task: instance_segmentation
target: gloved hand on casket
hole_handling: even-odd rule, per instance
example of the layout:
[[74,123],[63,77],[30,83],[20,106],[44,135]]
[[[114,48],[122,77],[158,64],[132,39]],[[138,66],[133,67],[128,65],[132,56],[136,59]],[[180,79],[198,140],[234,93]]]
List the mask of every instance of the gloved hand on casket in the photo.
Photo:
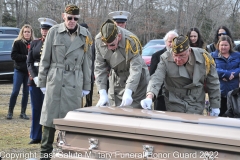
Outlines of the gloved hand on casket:
[[38,83],[38,77],[34,77],[33,80],[37,87]]
[[46,92],[46,88],[44,87],[45,88],[40,88],[44,95]]
[[128,89],[125,89],[125,91],[122,98],[122,102],[120,106],[127,106],[131,105],[133,101],[132,96],[132,90]]
[[87,90],[82,90],[82,97],[83,97],[89,94],[91,92]]
[[105,89],[103,89],[99,90],[99,92],[100,98],[97,104],[96,105],[97,107],[102,106],[109,106],[109,101],[107,93]]
[[151,110],[152,100],[151,98],[146,98],[142,100],[141,101],[141,105],[143,109],[146,109]]
[[218,116],[220,113],[220,109],[218,108],[211,108],[210,116]]

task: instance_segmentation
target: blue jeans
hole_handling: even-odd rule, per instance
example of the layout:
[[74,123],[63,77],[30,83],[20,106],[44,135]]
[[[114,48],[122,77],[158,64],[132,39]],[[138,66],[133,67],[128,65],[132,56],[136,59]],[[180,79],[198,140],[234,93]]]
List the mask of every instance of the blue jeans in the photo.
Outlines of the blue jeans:
[[11,93],[9,108],[15,109],[14,108],[16,103],[17,97],[19,94],[20,89],[22,84],[23,84],[22,93],[23,93],[22,98],[21,104],[22,110],[21,112],[25,113],[28,101],[29,89],[28,84],[27,86],[28,78],[28,74],[20,71],[16,69],[14,69],[13,83],[13,87],[12,94]]

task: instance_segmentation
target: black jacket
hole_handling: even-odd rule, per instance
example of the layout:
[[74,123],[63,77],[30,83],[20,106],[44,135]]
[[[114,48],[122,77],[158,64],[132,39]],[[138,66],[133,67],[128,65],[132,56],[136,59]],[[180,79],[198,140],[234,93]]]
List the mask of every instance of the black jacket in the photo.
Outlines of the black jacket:
[[14,68],[22,72],[28,73],[27,69],[26,58],[27,60],[28,50],[30,47],[30,43],[25,43],[21,40],[18,40],[14,42],[12,50],[11,55],[12,60],[14,60]]
[[155,71],[159,62],[160,62],[160,56],[166,51],[167,51],[166,47],[161,50],[153,54],[151,59],[150,70],[150,76],[155,73]]
[[225,117],[238,118],[240,118],[240,88],[236,88],[238,89],[235,89],[231,91],[228,92],[227,99],[227,108],[228,108],[226,112],[222,115]]
[[32,41],[28,54],[27,63],[28,70],[29,74],[29,78],[28,85],[35,85],[34,81],[33,83],[33,78],[38,76],[38,71],[39,67],[38,66],[34,66],[34,62],[40,62],[41,52],[43,43],[42,39],[40,39]]

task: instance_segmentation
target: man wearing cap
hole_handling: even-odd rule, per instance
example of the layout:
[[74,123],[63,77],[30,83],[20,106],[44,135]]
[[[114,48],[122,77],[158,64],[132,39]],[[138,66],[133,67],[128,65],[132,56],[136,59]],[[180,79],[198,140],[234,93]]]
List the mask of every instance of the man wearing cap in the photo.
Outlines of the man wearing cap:
[[53,149],[52,145],[54,140],[55,128],[53,123],[53,119],[58,118],[64,118],[68,112],[81,107],[82,101],[82,97],[88,94],[91,88],[91,66],[92,62],[91,58],[92,54],[91,49],[92,39],[89,31],[85,28],[77,24],[78,19],[80,18],[78,6],[72,4],[65,6],[65,11],[62,15],[64,22],[54,26],[49,30],[44,43],[39,67],[38,82],[38,87],[40,87],[45,96],[41,113],[40,124],[44,126],[42,135],[41,154],[42,159],[50,159],[51,153]]
[[[117,26],[114,21],[109,19],[101,26],[101,32],[96,36],[95,41],[96,58],[95,63],[95,68],[94,72],[96,79],[96,83],[100,96],[100,98],[96,106],[102,106],[106,105],[117,106],[131,106],[137,108],[141,108],[140,104],[140,100],[145,97],[146,88],[150,78],[148,69],[141,56],[141,45],[138,39],[134,34],[127,30]],[[109,86],[108,95],[107,94],[107,86],[108,68],[110,68],[109,82]]]
[[109,15],[117,24],[119,26],[123,28],[126,28],[126,23],[128,18],[131,14],[130,12],[124,11],[113,11],[115,12],[110,12]]
[[206,88],[208,92],[210,103],[212,109],[211,116],[218,116],[219,112],[220,102],[220,85],[218,76],[216,70],[214,61],[210,55],[204,50],[200,48],[190,48],[188,38],[189,37],[181,35],[173,39],[172,46],[172,50],[164,52],[160,57],[160,61],[155,72],[151,77],[147,90],[146,98],[141,101],[142,108],[147,109],[151,109],[152,99],[155,99],[158,94],[159,90],[164,81],[163,92],[167,111],[187,113],[198,114],[202,114],[204,109],[205,103],[205,94],[204,83],[206,83]]
[[42,126],[39,124],[41,112],[44,96],[40,88],[36,86],[38,83],[38,73],[40,58],[41,55],[43,42],[44,42],[49,29],[54,25],[58,23],[49,18],[39,18],[38,20],[40,23],[41,33],[42,37],[36,40],[33,40],[30,47],[28,54],[27,61],[27,65],[29,74],[29,78],[28,82],[30,95],[31,99],[32,117],[32,121],[30,134],[30,138],[32,139],[29,144],[33,144],[40,143],[42,138]]

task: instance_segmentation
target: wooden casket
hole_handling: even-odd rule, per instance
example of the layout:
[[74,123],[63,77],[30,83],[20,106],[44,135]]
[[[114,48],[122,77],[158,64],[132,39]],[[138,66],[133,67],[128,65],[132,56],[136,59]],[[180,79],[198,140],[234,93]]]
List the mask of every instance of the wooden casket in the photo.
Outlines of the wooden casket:
[[187,160],[191,159],[196,160],[240,160],[240,120],[238,119],[215,117],[180,113],[156,111],[129,108],[109,107],[89,107],[75,110],[68,113],[64,119],[55,119],[54,122],[56,128],[59,132],[57,140],[58,152],[53,160],[66,160],[64,159],[81,160],[103,159],[112,160],[133,160],[137,159],[154,160]]

